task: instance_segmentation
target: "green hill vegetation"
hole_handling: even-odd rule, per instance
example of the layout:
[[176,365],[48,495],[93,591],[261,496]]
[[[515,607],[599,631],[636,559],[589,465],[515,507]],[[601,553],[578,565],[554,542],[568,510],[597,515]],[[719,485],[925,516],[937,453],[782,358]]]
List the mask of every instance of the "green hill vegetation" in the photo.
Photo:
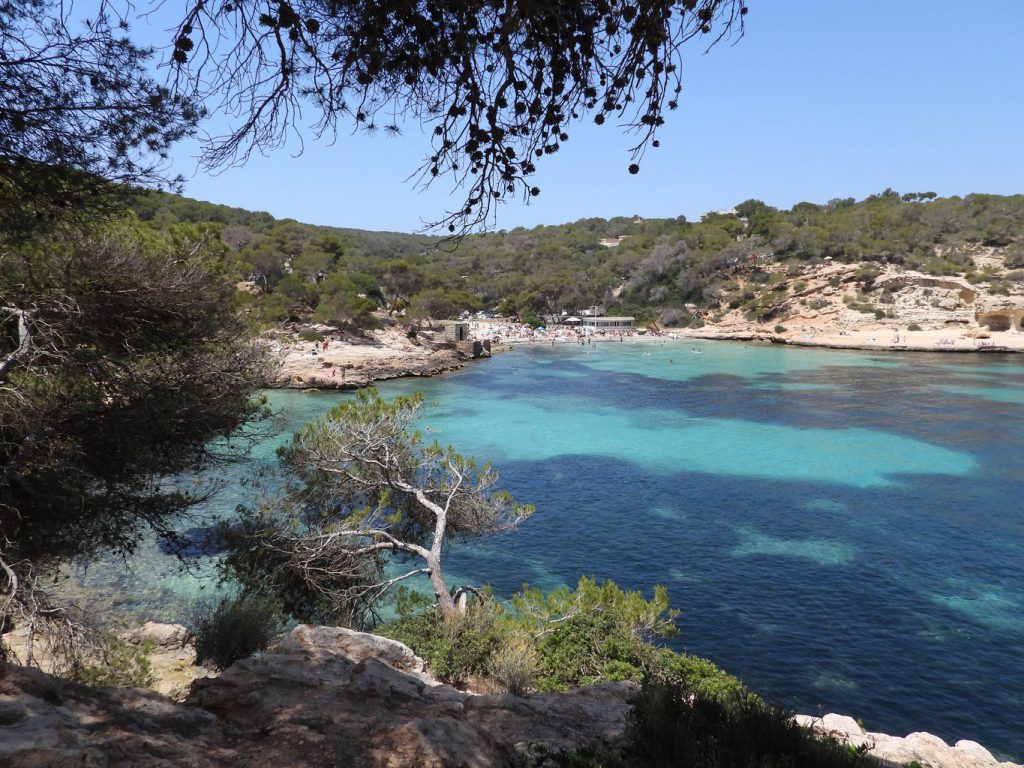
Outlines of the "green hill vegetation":
[[[462,310],[495,310],[538,323],[543,315],[601,305],[608,311],[672,325],[688,325],[696,316],[687,304],[706,310],[742,306],[756,315],[786,279],[798,283],[803,270],[826,261],[899,265],[931,275],[959,275],[992,283],[991,293],[1005,292],[1007,281],[1019,281],[1024,267],[1024,196],[973,195],[940,199],[932,192],[902,194],[890,189],[861,201],[837,198],[821,205],[805,202],[783,211],[749,199],[729,212],[707,213],[698,221],[628,217],[586,219],[566,224],[469,235],[458,242],[430,236],[317,226],[155,192],[141,193],[132,204],[140,219],[159,230],[181,223],[209,223],[230,250],[239,280],[250,279],[259,287],[250,302],[263,321],[308,320],[365,327],[374,325],[373,311],[407,309],[408,317],[448,317]],[[1006,266],[976,269],[971,256],[992,248]],[[762,269],[767,263],[786,263],[785,271]]]

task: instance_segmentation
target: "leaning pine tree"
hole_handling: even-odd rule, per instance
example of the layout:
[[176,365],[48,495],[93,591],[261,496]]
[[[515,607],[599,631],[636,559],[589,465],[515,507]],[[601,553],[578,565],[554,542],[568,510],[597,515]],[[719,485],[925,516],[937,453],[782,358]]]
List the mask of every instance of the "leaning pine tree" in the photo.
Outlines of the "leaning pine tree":
[[447,618],[463,612],[465,603],[460,598],[473,588],[450,589],[442,571],[442,553],[451,539],[468,538],[511,529],[533,512],[533,507],[515,503],[507,493],[492,490],[499,476],[495,471],[434,442],[426,444],[414,427],[424,405],[421,394],[386,401],[372,388],[331,410],[324,418],[302,429],[280,453],[285,480],[279,492],[256,511],[243,512],[244,521],[226,565],[249,591],[268,591],[283,599],[285,610],[301,619],[364,622],[373,615],[374,605],[395,584],[420,575],[428,577],[441,611]]

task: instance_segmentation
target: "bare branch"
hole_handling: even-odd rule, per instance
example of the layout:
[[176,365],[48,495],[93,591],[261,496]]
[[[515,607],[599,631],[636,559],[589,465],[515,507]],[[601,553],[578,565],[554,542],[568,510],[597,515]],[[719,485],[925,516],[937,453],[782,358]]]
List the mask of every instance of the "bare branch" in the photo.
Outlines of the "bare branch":
[[[415,575],[428,575],[442,610],[449,613],[459,610],[442,575],[442,554],[452,537],[467,537],[512,527],[533,510],[510,503],[505,494],[488,493],[498,476],[488,467],[479,472],[471,461],[435,444],[424,446],[412,428],[423,403],[420,396],[385,402],[373,391],[363,391],[357,401],[340,404],[328,416],[299,433],[283,456],[283,466],[293,480],[282,498],[266,502],[268,510],[277,510],[278,522],[272,517],[255,524],[257,543],[275,564],[270,579],[295,576],[316,593],[339,605],[346,600],[376,601],[396,582]],[[423,566],[398,579],[377,578],[383,555],[417,557]],[[281,512],[290,515],[294,523],[280,523]]]
[[271,5],[254,0],[217,4],[193,0],[175,36],[174,65],[179,91],[211,101],[218,112],[233,115],[237,121],[229,133],[208,141],[203,160],[209,168],[242,163],[253,153],[279,149],[291,135],[301,135],[302,106],[313,108],[312,135],[336,139],[340,121],[350,122],[354,131],[400,130],[401,123],[412,122],[431,136],[431,149],[410,179],[425,188],[444,176],[465,202],[431,225],[458,235],[493,224],[499,203],[517,197],[527,202],[540,191],[529,181],[542,157],[558,152],[573,126],[591,114],[598,125],[613,117],[638,138],[631,151],[633,173],[664,122],[663,111],[676,108],[681,86],[681,48],[696,37],[711,41],[706,49],[733,35],[742,36],[746,0],[655,0],[584,3],[567,0],[538,3],[521,0],[355,0],[327,4],[320,0],[289,0]]

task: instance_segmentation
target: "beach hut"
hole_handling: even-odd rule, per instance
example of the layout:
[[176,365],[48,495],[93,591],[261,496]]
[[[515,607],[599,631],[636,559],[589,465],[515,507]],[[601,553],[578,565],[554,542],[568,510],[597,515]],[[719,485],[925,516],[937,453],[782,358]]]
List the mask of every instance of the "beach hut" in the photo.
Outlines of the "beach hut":
[[469,323],[465,322],[456,322],[452,323],[446,323],[444,330],[444,335],[447,340],[452,341],[464,341],[469,339]]

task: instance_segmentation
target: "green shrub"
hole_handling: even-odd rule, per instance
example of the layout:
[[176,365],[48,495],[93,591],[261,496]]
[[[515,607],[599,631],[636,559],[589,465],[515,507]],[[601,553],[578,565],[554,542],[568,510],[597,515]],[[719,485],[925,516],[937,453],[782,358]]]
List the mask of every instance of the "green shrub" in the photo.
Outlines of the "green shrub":
[[829,278],[828,283],[830,287],[837,288],[841,285],[841,277],[837,275],[834,275]]
[[647,766],[692,766],[696,768],[727,766],[757,766],[761,768],[838,768],[875,765],[859,751],[797,725],[784,710],[767,704],[753,694],[742,692],[720,699],[706,698],[684,685],[649,677],[644,682],[641,693],[629,716],[625,754],[628,764]]
[[235,598],[225,598],[215,605],[209,603],[198,608],[193,620],[197,661],[212,663],[217,669],[224,669],[236,662],[268,647],[281,630],[279,604],[271,599],[259,596],[244,596]]
[[447,620],[433,607],[428,599],[407,590],[401,590],[397,602],[398,619],[379,628],[380,634],[404,643],[425,660],[434,674],[443,681],[456,685],[463,684],[470,677],[487,677],[490,671],[492,657],[504,643],[503,628],[498,624],[503,612],[500,605],[488,596],[471,604],[464,616]]
[[881,274],[881,269],[874,265],[864,265],[855,272],[855,276],[860,280],[865,281],[872,281]]
[[876,319],[884,319],[887,315],[885,311],[881,309],[874,309],[874,314]]
[[705,659],[677,653],[649,642],[653,639],[677,634],[674,622],[678,612],[668,609],[668,591],[658,586],[649,601],[638,592],[626,592],[611,582],[599,583],[584,576],[574,591],[563,587],[546,595],[526,585],[512,600],[513,610],[506,610],[488,595],[470,605],[465,617],[445,620],[427,597],[400,589],[396,607],[398,618],[376,630],[381,634],[404,643],[425,660],[437,678],[456,684],[464,683],[469,677],[488,678],[499,683],[510,692],[519,696],[531,690],[564,691],[584,685],[623,680],[641,681],[653,675],[713,701],[728,700],[747,693],[741,682]]
[[512,600],[518,614],[516,626],[537,639],[538,670],[537,689],[550,691],[567,690],[583,685],[620,680],[641,680],[657,653],[657,648],[646,641],[658,637],[669,637],[678,633],[674,623],[678,612],[669,609],[667,590],[658,585],[651,600],[644,599],[639,592],[626,592],[609,581],[602,584],[583,576],[574,592],[564,587],[545,596],[538,590],[526,587]]
[[[878,311],[874,305],[870,303],[857,301],[854,297],[844,296],[844,302],[849,309],[867,314],[877,314]],[[884,317],[884,311],[882,316]]]
[[780,334],[786,332],[787,328],[783,325],[778,323],[775,327],[775,332]]
[[1009,246],[1005,251],[1005,266],[1009,269],[1014,269],[1024,267],[1024,243],[1016,243]]
[[298,335],[301,340],[308,342],[322,342],[324,339],[324,335],[318,331],[310,329],[305,329],[300,331]]
[[695,695],[717,701],[726,701],[746,693],[746,689],[739,679],[725,672],[708,659],[683,653],[676,653],[666,648],[657,648],[650,664],[649,674],[657,676],[661,680],[682,686]]
[[907,328],[908,331],[920,331],[922,330],[921,326],[916,323],[911,323]]
[[489,676],[504,686],[509,693],[518,696],[524,695],[534,686],[538,673],[538,662],[536,649],[532,638],[521,634],[516,634],[507,638],[492,652],[488,665]]
[[141,646],[132,645],[120,638],[107,637],[96,654],[88,658],[76,657],[71,662],[68,677],[76,682],[95,687],[107,686],[130,687],[151,687],[155,681],[149,659],[149,655],[153,649],[153,641],[147,641]]
[[993,280],[990,285],[988,290],[989,294],[1006,296],[1010,294],[1010,287],[1009,283],[1000,279],[998,280]]
[[946,259],[937,258],[926,261],[921,269],[928,274],[939,276],[945,276],[956,275],[965,270],[964,265],[955,263]]

